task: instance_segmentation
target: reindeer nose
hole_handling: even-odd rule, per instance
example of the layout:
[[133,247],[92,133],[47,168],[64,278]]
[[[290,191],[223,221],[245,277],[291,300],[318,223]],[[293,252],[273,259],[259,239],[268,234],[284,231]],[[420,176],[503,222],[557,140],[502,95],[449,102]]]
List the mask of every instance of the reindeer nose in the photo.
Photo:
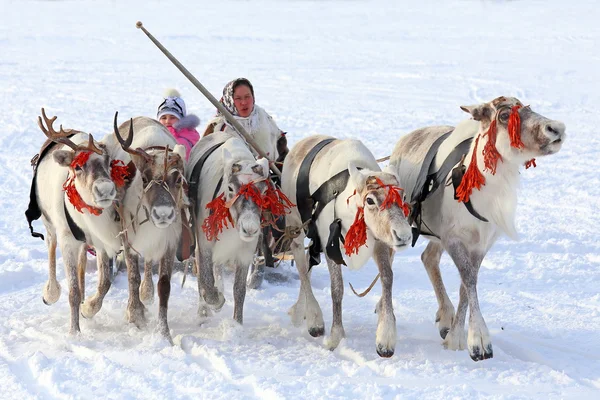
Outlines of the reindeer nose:
[[96,182],[93,188],[93,192],[97,200],[113,200],[116,195],[116,190],[115,186],[112,182],[107,180],[107,181]]
[[242,231],[245,235],[250,236],[254,236],[258,233],[258,229],[247,229],[246,227],[242,227]]
[[155,221],[160,222],[171,222],[175,217],[175,211],[173,207],[167,206],[155,206],[152,210],[152,216]]
[[408,233],[395,230],[392,230],[393,235],[396,242],[396,246],[403,246],[409,244],[412,239],[412,235],[409,231]]
[[560,139],[564,136],[565,130],[566,129],[564,123],[557,121],[551,121],[550,123],[546,124],[545,129],[545,133],[547,137],[555,141]]

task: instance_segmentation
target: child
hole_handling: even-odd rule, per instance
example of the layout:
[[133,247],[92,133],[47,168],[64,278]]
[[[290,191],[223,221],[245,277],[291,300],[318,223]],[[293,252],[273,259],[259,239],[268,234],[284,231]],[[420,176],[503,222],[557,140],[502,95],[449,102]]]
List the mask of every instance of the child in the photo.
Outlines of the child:
[[199,134],[195,129],[200,123],[199,118],[192,114],[187,115],[185,103],[178,91],[174,89],[167,89],[164,94],[165,100],[158,106],[157,118],[159,122],[169,130],[178,143],[186,146],[186,161],[189,156],[191,149],[199,139]]

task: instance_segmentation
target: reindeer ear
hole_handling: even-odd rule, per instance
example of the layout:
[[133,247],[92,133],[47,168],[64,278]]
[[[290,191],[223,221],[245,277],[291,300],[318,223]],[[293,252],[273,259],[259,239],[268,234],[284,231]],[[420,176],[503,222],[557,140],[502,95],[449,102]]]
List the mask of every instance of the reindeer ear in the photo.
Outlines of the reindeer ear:
[[174,147],[173,151],[181,157],[181,159],[185,161],[186,159],[186,149],[184,145],[178,144]]
[[484,103],[485,104],[466,106],[459,107],[464,111],[470,114],[474,120],[478,121],[489,120],[491,116],[491,110],[488,104]]
[[365,186],[366,182],[366,177],[356,166],[353,162],[349,162],[348,166],[348,170],[350,175],[350,179],[351,181],[354,185],[357,191],[358,192],[362,190]]
[[74,152],[67,150],[57,150],[53,152],[53,157],[55,161],[56,162],[60,165],[64,167],[69,167],[74,157]]
[[260,174],[263,178],[268,178],[269,174],[269,160],[265,158],[259,158],[257,161],[257,165],[252,168],[255,173]]

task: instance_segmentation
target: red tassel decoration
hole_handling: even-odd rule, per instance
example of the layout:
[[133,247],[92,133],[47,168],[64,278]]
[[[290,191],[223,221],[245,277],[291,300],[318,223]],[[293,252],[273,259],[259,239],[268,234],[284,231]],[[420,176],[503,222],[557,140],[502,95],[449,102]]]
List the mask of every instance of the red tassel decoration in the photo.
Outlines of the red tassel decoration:
[[531,167],[537,167],[535,160],[535,158],[532,159],[527,161],[525,164],[526,169],[529,169]]
[[110,164],[111,166],[111,179],[117,187],[122,187],[125,185],[125,181],[130,178],[130,175],[127,166],[120,160],[112,160]]
[[524,148],[524,144],[521,140],[521,122],[520,117],[518,111],[521,107],[520,105],[516,105],[512,107],[511,112],[509,119],[508,125],[508,129],[511,145],[513,147],[519,149]]
[[483,149],[482,153],[484,157],[484,162],[485,168],[483,169],[492,173],[492,175],[495,175],[498,161],[502,161],[502,156],[498,151],[495,145],[497,136],[497,126],[495,118],[491,123],[487,133],[483,136],[487,136],[487,141]]
[[403,211],[406,218],[409,213],[409,206],[403,202],[402,197],[400,193],[401,188],[397,186],[393,185],[387,185],[382,182],[379,178],[376,178],[376,181],[380,187],[384,188],[388,188],[388,192],[385,198],[380,207],[381,211],[392,206],[393,204],[397,204]]
[[73,205],[75,209],[81,213],[83,213],[83,209],[87,209],[90,213],[97,216],[102,214],[102,209],[86,204],[78,192],[75,186],[74,181],[75,177],[71,175],[71,177],[67,179],[63,185],[63,188],[67,195],[69,202]]
[[232,217],[224,199],[224,192],[222,194],[207,204],[205,207],[211,211],[210,215],[203,221],[202,229],[205,234],[208,241],[218,240],[218,235],[222,232],[224,228],[229,226],[228,222],[230,222],[232,227],[234,226]]
[[[102,209],[86,204],[79,193],[78,193],[74,182],[75,178],[75,174],[73,170],[71,177],[68,177],[63,186],[65,192],[69,201],[79,213],[83,213],[83,209],[87,209],[92,214],[97,216],[102,214]],[[77,167],[83,167],[86,163],[91,155],[91,152],[81,152],[71,161],[70,167],[74,170]]]
[[258,188],[254,184],[254,182],[250,182],[250,183],[243,185],[238,192],[237,196],[244,196],[245,199],[251,199],[259,208],[263,209],[263,198]]
[[462,179],[461,183],[457,189],[456,193],[459,202],[468,202],[473,189],[474,188],[480,189],[485,183],[485,178],[479,169],[477,165],[477,161],[476,159],[479,136],[478,136],[475,143],[472,155],[471,161]]
[[274,217],[278,217],[283,216],[291,211],[291,208],[295,206],[280,189],[276,187],[272,184],[268,183],[267,191],[263,197],[263,210],[269,210]]
[[364,211],[362,207],[359,207],[356,214],[355,219],[353,223],[350,227],[346,235],[344,245],[346,255],[350,256],[355,253],[358,254],[358,249],[362,246],[366,244],[367,238],[367,232],[366,234],[367,227],[364,218]]

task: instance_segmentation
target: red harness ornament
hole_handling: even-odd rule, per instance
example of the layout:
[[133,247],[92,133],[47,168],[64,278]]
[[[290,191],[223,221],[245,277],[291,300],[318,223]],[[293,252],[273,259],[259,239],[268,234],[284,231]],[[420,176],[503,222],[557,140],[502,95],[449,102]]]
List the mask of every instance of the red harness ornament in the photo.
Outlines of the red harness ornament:
[[88,160],[92,152],[82,152],[73,159],[70,165],[72,172],[72,176],[68,177],[63,186],[65,192],[69,201],[78,212],[83,213],[83,209],[87,209],[91,214],[99,216],[102,212],[102,209],[97,207],[91,206],[85,203],[80,194],[78,193],[74,183],[75,177],[74,169],[77,167],[83,167]]

